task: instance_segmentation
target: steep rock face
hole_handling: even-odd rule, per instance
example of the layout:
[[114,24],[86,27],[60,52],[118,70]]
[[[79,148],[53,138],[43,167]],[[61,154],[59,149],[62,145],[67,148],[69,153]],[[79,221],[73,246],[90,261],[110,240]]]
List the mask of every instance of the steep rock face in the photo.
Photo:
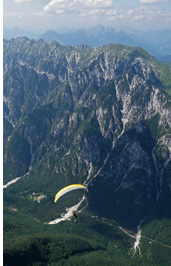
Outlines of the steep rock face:
[[[89,189],[87,196],[90,210],[104,216],[115,219],[128,226],[135,226],[152,211],[160,206],[160,200],[164,202],[163,193],[170,195],[170,155],[171,151],[170,142],[170,128],[171,124],[170,107],[170,97],[171,75],[168,68],[160,64],[142,49],[117,45],[110,45],[91,49],[89,46],[63,47],[54,41],[48,45],[41,39],[37,42],[23,38],[4,42],[4,183],[18,176],[27,175],[28,183],[24,177],[16,185],[16,190],[21,192],[22,188],[29,193],[35,189],[51,196],[56,192],[56,188],[76,182],[87,184]],[[39,208],[43,207],[49,201],[48,197]],[[27,199],[25,193],[23,198]],[[169,210],[166,215],[170,215]]]
[[[158,181],[154,178],[155,174],[155,170],[153,161],[149,147],[146,147],[143,142],[148,141],[144,133],[136,133],[134,129],[126,133],[124,133],[112,151],[107,163],[96,178],[92,182],[90,185],[90,204],[94,210],[94,206],[99,206],[97,202],[104,202],[104,206],[98,210],[103,216],[110,216],[110,218],[115,218],[122,224],[130,226],[131,225],[136,224],[147,215],[156,202],[157,192],[156,186]],[[103,190],[107,193],[103,194]]]

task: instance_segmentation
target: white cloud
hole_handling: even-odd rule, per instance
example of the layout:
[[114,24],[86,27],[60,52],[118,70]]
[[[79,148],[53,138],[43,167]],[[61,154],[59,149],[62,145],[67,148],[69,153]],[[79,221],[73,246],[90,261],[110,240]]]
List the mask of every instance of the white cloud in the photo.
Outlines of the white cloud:
[[[116,10],[114,3],[116,1],[110,0],[52,0],[46,5],[45,5],[43,9],[47,14],[56,15],[68,21],[70,20],[74,21],[78,21],[82,19],[82,21],[86,19],[88,21],[95,20],[101,23],[102,20],[107,22],[114,21],[118,21],[118,23],[132,23],[136,21],[142,23],[155,20],[160,21],[170,21],[170,15],[168,11],[163,11],[155,6],[151,6],[150,8],[143,4],[156,3],[162,3],[171,2],[171,0],[138,0],[144,5],[140,5],[137,7],[132,6],[129,8],[125,7],[125,8],[118,7]],[[19,1],[25,1],[23,0],[16,0]]]
[[149,21],[154,22],[154,21],[158,23],[163,22],[167,23],[171,20],[171,16],[170,12],[163,9],[157,7],[153,7],[149,8],[147,6],[143,5],[136,8],[126,9],[118,9],[115,13],[115,14],[110,13],[110,15],[108,18],[109,21],[114,21],[118,20],[118,22],[120,21],[124,23],[132,23],[136,21],[137,22],[144,23]]
[[134,10],[133,9],[129,9],[131,10],[128,10],[127,14],[130,15],[134,14]]
[[140,0],[140,3],[143,4],[150,4],[161,3],[162,4],[166,3],[171,2],[171,0]]
[[[144,4],[152,3],[161,2],[171,1],[171,0],[138,0],[144,5],[139,5],[138,7],[132,6],[119,7],[116,9],[115,5],[113,0],[50,0],[49,3],[44,6],[43,10],[45,15],[54,16],[58,16],[59,20],[67,22],[71,21],[74,23],[85,23],[85,21],[89,22],[93,21],[97,21],[97,23],[101,23],[102,19],[106,24],[112,21],[116,21],[119,23],[135,23],[133,22],[144,23],[150,21],[154,23],[154,21],[161,22],[171,21],[170,11],[162,9],[152,5],[150,7]],[[17,1],[33,1],[31,0],[14,0]],[[33,0],[36,1],[40,1],[40,0]],[[41,0],[42,2],[46,0]]]
[[75,0],[71,1],[67,0],[52,0],[44,7],[44,11],[47,12],[57,14],[61,13],[62,14],[87,14],[94,14],[98,15],[102,13],[104,13],[105,10],[108,10],[113,8],[114,4],[112,0]]
[[85,7],[92,8],[92,7],[95,8],[110,8],[113,4],[114,3],[110,0],[105,0],[107,1],[101,0],[87,0],[85,1],[80,1],[80,2],[84,3]]

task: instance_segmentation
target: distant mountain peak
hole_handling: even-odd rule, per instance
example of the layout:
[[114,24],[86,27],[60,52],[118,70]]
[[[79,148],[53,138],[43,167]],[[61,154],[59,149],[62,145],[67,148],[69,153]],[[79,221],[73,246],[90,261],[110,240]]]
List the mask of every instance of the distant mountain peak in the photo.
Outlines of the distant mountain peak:
[[87,31],[94,33],[95,32],[101,32],[106,30],[106,29],[103,25],[99,24],[94,26],[93,26],[87,29]]

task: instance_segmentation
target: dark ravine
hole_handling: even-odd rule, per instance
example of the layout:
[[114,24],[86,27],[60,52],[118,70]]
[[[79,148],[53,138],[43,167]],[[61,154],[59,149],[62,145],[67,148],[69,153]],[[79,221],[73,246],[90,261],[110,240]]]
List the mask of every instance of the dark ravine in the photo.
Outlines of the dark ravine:
[[[4,186],[9,182],[17,177],[22,177],[16,183],[4,188],[4,203],[6,207],[10,206],[12,196],[14,207],[21,210],[39,220],[46,222],[56,219],[64,210],[66,205],[70,207],[78,203],[78,195],[73,194],[63,201],[58,211],[54,213],[53,206],[53,197],[57,189],[72,183],[88,184],[88,191],[86,195],[87,207],[83,209],[94,215],[115,220],[122,226],[135,231],[141,220],[145,219],[141,225],[147,226],[153,219],[171,219],[171,203],[170,199],[171,189],[171,74],[169,69],[140,48],[117,45],[111,45],[95,48],[83,45],[73,47],[69,46],[64,47],[55,42],[48,44],[42,40],[35,41],[24,38],[17,38],[10,41],[4,40]],[[34,200],[33,192],[42,197],[41,203]],[[48,212],[42,212],[46,208]]]

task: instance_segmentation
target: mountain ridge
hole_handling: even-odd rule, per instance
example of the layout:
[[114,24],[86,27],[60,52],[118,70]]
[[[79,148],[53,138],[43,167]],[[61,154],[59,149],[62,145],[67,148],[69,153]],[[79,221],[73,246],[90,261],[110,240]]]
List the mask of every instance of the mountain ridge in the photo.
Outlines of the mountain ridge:
[[[117,29],[117,27],[105,27],[101,25],[95,25],[95,26],[85,29],[76,30],[68,32],[60,32],[53,30],[49,30],[35,37],[35,34],[32,34],[32,38],[37,39],[43,39],[49,43],[54,40],[58,41],[62,45],[70,45],[74,46],[80,44],[87,44],[93,47],[99,46],[106,45],[110,43],[119,43],[125,45],[135,46],[139,46],[146,50],[151,54],[157,58],[162,58],[163,57],[166,61],[170,62],[170,41],[171,35],[170,30],[153,30],[145,31],[130,29],[125,28]],[[22,31],[18,29],[14,29],[14,32],[13,36],[10,30],[8,35],[8,31],[4,29],[4,38],[7,39],[19,37],[24,36],[31,38],[31,33]]]

